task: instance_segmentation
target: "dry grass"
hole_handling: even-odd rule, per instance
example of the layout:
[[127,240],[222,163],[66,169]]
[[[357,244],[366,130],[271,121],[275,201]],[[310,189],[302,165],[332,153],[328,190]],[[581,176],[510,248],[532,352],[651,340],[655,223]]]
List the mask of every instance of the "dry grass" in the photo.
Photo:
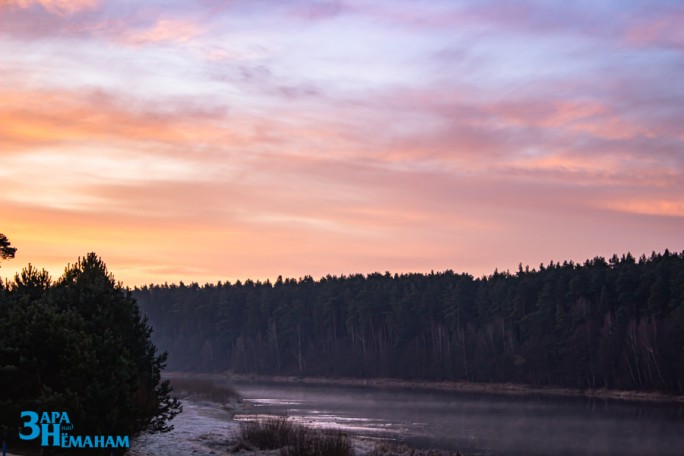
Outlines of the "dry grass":
[[295,433],[295,438],[288,446],[281,449],[281,456],[354,456],[354,451],[350,438],[345,434],[340,431],[318,431],[304,428],[300,428],[299,432]]
[[189,397],[221,403],[225,403],[239,399],[239,395],[235,389],[228,385],[223,385],[217,384],[209,380],[188,378],[171,378],[171,384],[174,391],[180,398]]
[[252,422],[242,423],[238,443],[235,447],[236,449],[253,447],[261,450],[269,450],[280,449],[281,456],[353,456],[354,453],[350,438],[345,434],[339,431],[324,431],[311,429],[293,423],[285,417],[281,417]]
[[285,417],[273,418],[258,421],[240,423],[240,440],[244,441],[257,448],[265,450],[278,449],[287,446],[294,438],[297,428],[294,424]]

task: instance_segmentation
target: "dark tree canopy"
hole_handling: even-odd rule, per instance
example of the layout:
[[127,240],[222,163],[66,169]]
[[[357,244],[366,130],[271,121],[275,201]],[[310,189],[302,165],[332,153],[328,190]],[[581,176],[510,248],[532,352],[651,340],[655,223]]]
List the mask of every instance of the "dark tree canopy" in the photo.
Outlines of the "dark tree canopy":
[[11,246],[11,244],[6,235],[0,233],[0,259],[4,260],[14,258],[17,249]]
[[81,434],[134,436],[142,432],[162,432],[170,430],[168,421],[181,411],[180,403],[172,397],[168,381],[161,381],[160,374],[165,365],[166,353],[158,354],[150,339],[151,329],[128,290],[116,283],[101,259],[94,254],[90,254],[68,267],[61,278],[53,282],[46,271],[40,271],[30,265],[14,278],[0,294],[0,426],[15,436],[21,410],[65,410]]
[[587,388],[646,389],[684,393],[684,254],[667,251],[638,259],[629,254],[608,260],[598,257],[581,264],[566,262],[541,265],[538,270],[520,266],[516,273],[502,272],[479,278],[450,271],[427,274],[326,276],[316,281],[310,277],[260,282],[149,286],[133,292],[155,328],[155,342],[170,353],[170,366],[173,370],[250,372],[320,376],[382,377],[487,382],[507,382]]

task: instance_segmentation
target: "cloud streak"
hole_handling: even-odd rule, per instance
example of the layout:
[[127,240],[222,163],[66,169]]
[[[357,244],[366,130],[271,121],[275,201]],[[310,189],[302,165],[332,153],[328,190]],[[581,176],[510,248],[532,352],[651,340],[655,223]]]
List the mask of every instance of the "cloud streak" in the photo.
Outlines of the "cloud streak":
[[12,8],[29,9],[36,6],[39,6],[49,13],[60,15],[60,16],[72,14],[80,11],[89,10],[94,8],[99,4],[99,0],[4,0],[0,5],[2,8]]

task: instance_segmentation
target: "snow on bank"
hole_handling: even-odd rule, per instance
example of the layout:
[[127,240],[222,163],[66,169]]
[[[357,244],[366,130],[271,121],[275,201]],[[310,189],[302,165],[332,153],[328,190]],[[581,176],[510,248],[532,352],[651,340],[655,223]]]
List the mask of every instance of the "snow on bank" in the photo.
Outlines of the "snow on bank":
[[135,456],[183,455],[195,454],[200,455],[225,454],[230,441],[239,429],[239,424],[232,420],[232,414],[216,404],[183,400],[183,412],[173,419],[174,430],[165,434],[142,435],[131,441],[130,455]]
[[[132,440],[129,456],[149,456],[226,455],[235,444],[240,425],[233,415],[235,411],[240,411],[243,406],[237,406],[237,410],[228,410],[216,403],[184,399],[183,404],[183,412],[173,419],[174,431],[164,434],[143,435]],[[417,450],[401,445],[396,445],[388,442],[382,443],[381,439],[352,437],[352,444],[356,455],[361,456],[372,454],[384,456],[449,456],[457,453],[430,450]],[[264,450],[248,451],[242,450],[239,454],[246,456],[275,456],[280,454],[279,450]]]

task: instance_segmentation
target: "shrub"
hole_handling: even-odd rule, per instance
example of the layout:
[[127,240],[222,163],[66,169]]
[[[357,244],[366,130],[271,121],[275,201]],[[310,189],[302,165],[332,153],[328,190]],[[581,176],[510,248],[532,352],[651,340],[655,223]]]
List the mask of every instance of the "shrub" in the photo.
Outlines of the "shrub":
[[300,426],[296,426],[285,417],[279,417],[258,421],[241,423],[240,430],[240,439],[260,449],[277,449],[289,445],[295,438],[294,434]]
[[[324,431],[310,429],[293,423],[285,417],[280,417],[258,421],[242,423],[239,437],[241,442],[262,450],[280,449],[281,456],[353,456],[354,452],[350,438],[340,431]],[[239,443],[236,448],[245,447]]]

